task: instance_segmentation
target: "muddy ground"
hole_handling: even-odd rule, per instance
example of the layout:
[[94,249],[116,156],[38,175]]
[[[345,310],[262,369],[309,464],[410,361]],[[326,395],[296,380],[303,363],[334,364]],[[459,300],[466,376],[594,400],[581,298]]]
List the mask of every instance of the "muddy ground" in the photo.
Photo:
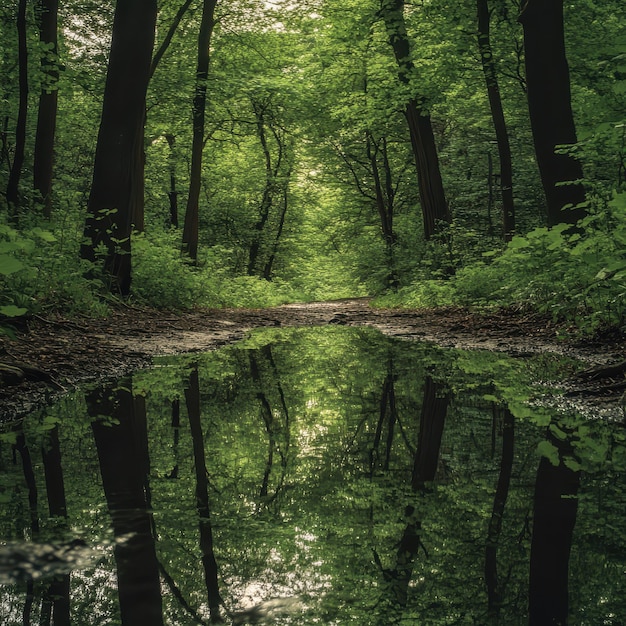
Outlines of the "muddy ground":
[[488,349],[521,356],[538,352],[550,352],[576,357],[587,362],[590,368],[600,367],[599,373],[569,382],[572,398],[582,398],[588,405],[620,411],[625,388],[624,368],[602,369],[606,366],[626,361],[626,339],[623,334],[613,333],[586,340],[577,339],[570,329],[553,323],[547,318],[516,311],[504,311],[482,316],[462,309],[403,311],[372,309],[367,298],[322,303],[294,304],[264,310],[236,310],[228,309],[170,313],[133,307],[120,307],[104,319],[78,318],[72,320],[35,316],[28,320],[13,339],[0,338],[0,363],[18,366],[25,373],[22,379],[7,375],[0,384],[0,421],[14,420],[82,384],[119,376],[150,364],[152,357],[159,355],[211,350],[242,338],[251,329],[272,326],[312,326],[330,324],[374,327],[391,336],[432,342],[445,347]]

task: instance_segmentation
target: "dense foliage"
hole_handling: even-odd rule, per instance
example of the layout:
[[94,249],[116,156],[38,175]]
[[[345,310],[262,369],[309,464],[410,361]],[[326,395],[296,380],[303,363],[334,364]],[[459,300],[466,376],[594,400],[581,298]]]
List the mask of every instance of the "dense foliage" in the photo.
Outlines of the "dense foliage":
[[[94,165],[108,69],[116,3],[69,0],[59,3],[57,42],[50,37],[50,14],[55,2],[6,2],[0,9],[0,311],[5,319],[29,312],[99,312],[123,290],[111,269],[110,254],[132,257],[131,298],[159,307],[260,306],[291,301],[380,294],[385,306],[474,305],[525,305],[581,322],[585,330],[623,323],[626,222],[626,82],[626,7],[618,1],[577,0],[563,8],[572,112],[579,140],[551,151],[583,168],[584,200],[561,212],[563,224],[556,223],[538,168],[529,113],[523,32],[517,0],[489,0],[489,37],[478,29],[477,3],[425,0],[419,3],[321,0],[299,3],[241,0],[213,5],[215,19],[202,21],[203,2],[161,0],[142,128],[133,130],[128,168],[130,205],[112,207],[94,187]],[[492,117],[495,79],[510,148],[515,232],[503,225],[502,153]],[[41,181],[43,111],[56,117],[51,193]],[[191,188],[197,189],[197,255],[182,239]],[[441,219],[424,232],[430,200],[424,189],[440,174],[446,199],[439,196]],[[208,74],[196,76],[200,25],[210,26]],[[192,144],[201,131],[201,178],[192,174]],[[198,90],[204,90],[202,129],[198,126]],[[46,95],[58,94],[53,114]],[[123,225],[132,223],[136,232],[127,237]],[[427,129],[431,127],[435,143],[427,147]],[[85,230],[88,205],[94,222]]]

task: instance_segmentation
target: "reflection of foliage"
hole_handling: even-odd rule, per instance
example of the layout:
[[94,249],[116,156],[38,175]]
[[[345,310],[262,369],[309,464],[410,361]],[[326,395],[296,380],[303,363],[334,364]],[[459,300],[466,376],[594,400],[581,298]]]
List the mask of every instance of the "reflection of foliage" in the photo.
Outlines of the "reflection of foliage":
[[[220,592],[230,613],[273,598],[301,595],[305,615],[276,617],[275,624],[443,624],[488,622],[488,600],[484,574],[485,551],[501,467],[504,421],[502,406],[510,403],[515,421],[515,455],[497,539],[497,559],[501,624],[527,623],[528,566],[534,481],[547,427],[553,440],[564,436],[571,446],[562,461],[582,467],[578,512],[571,558],[570,592],[573,623],[583,614],[590,623],[601,623],[606,616],[626,611],[620,573],[626,562],[626,540],[624,536],[626,438],[618,426],[533,408],[526,401],[537,393],[530,383],[552,379],[578,367],[573,362],[542,356],[515,359],[493,353],[444,350],[435,346],[390,340],[369,329],[324,328],[258,331],[239,344],[213,353],[159,359],[157,367],[135,374],[132,389],[146,398],[151,492],[159,559],[185,602],[200,616],[209,616],[201,570],[192,439],[183,401],[178,419],[171,408],[183,395],[194,362],[198,364],[202,428],[215,554],[220,577]],[[87,412],[82,398],[68,398],[44,415],[27,418],[23,429],[32,455],[41,501],[45,492],[43,471],[37,455],[52,426],[58,424],[70,522],[91,545],[111,537]],[[434,481],[415,491],[412,486],[414,460],[419,443],[423,394],[427,377],[455,394],[446,416]],[[18,539],[31,522],[22,469],[12,464],[11,432],[0,438],[0,531],[3,539]],[[74,574],[73,606],[88,606],[115,616],[113,580],[103,570],[114,566],[107,560],[94,575]],[[412,556],[410,581],[400,604],[394,600],[393,574],[402,573],[401,542],[419,537],[419,550]],[[172,624],[193,624],[196,618],[174,595],[169,584],[163,600]],[[44,536],[53,525],[42,502],[38,509]],[[396,413],[392,421],[389,403],[392,396]],[[16,603],[18,590],[8,591]]]

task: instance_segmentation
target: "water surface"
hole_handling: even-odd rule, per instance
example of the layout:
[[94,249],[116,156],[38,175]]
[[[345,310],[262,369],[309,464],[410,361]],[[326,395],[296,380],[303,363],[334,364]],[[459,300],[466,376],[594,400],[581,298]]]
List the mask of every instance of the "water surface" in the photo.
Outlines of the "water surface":
[[517,359],[487,352],[456,351],[387,338],[371,329],[328,328],[254,332],[245,342],[219,351],[158,360],[155,367],[104,387],[80,392],[0,433],[0,624],[56,624],[188,625],[215,623],[402,625],[441,624],[625,624],[626,527],[625,432],[621,425],[558,412],[537,401],[545,391],[537,383],[562,377],[580,364],[550,356]]

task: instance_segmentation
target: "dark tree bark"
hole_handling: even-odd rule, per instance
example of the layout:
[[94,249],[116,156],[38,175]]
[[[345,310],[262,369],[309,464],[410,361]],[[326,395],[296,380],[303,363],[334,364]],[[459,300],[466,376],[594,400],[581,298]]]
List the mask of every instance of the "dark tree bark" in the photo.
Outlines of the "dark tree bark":
[[[127,378],[114,388],[106,388],[89,393],[86,398],[89,414],[95,418],[92,428],[99,459],[102,481],[115,537],[124,537],[123,541],[117,542],[114,551],[117,567],[121,622],[123,626],[141,624],[147,626],[163,626],[163,621],[158,562],[154,543],[152,519],[145,489],[146,479],[146,466],[145,415],[141,414],[142,406],[134,402],[131,390],[132,382]],[[112,424],[104,423],[97,418],[103,416],[109,416],[115,420]]]
[[[273,501],[278,495],[284,483],[287,461],[286,454],[288,446],[289,414],[277,368],[272,353],[271,346],[263,346],[260,351],[249,351],[250,375],[257,386],[257,392],[256,396],[261,406],[261,414],[268,437],[268,450],[266,464],[259,495],[266,499],[266,503]],[[267,363],[271,372],[270,376],[280,398],[280,409],[285,419],[285,426],[284,431],[279,421],[274,419],[275,412],[265,391],[261,369],[260,362]],[[279,478],[275,480],[276,486],[273,494],[269,497],[269,487],[271,475],[275,465],[275,454],[279,457],[282,472]],[[285,451],[279,441],[278,437],[282,432],[285,436]]]
[[169,159],[170,187],[168,194],[170,219],[170,225],[175,228],[178,228],[179,224],[178,213],[178,197],[176,171],[176,164],[174,150],[176,139],[174,135],[168,134],[167,133],[166,138],[170,150]]
[[412,486],[414,490],[422,489],[426,484],[434,480],[439,459],[439,453],[450,396],[448,392],[443,393],[442,385],[433,381],[431,377],[427,375],[424,385],[422,410],[420,420],[420,427],[418,445],[415,456],[412,477]]
[[263,153],[266,172],[266,180],[260,205],[258,219],[254,226],[254,235],[250,246],[247,273],[251,276],[255,274],[257,262],[260,251],[262,234],[269,217],[274,200],[274,193],[278,168],[272,165],[272,159],[267,140],[265,125],[265,116],[267,103],[253,100],[252,105],[255,113],[257,132]]
[[28,494],[30,521],[30,529],[34,536],[38,535],[40,528],[40,523],[38,509],[38,490],[30,451],[27,445],[24,433],[20,432],[14,445],[15,450],[20,454],[25,482],[28,489]]
[[478,42],[483,71],[485,77],[489,102],[497,143],[500,166],[500,187],[502,202],[502,218],[503,236],[506,242],[511,240],[515,230],[515,212],[513,195],[512,164],[510,145],[502,103],[495,63],[490,38],[490,13],[487,0],[477,0],[478,30]]
[[580,481],[580,472],[576,472],[565,466],[562,458],[571,452],[571,447],[568,442],[557,440],[548,432],[548,439],[559,451],[559,463],[556,467],[545,457],[541,458],[536,479],[530,564],[529,605],[529,626],[564,625],[568,623],[569,602],[568,589],[569,559],[578,505],[577,497]]
[[[280,128],[273,116],[271,98],[256,98],[252,97],[251,102],[255,117],[257,133],[262,150],[265,166],[265,183],[262,197],[258,212],[258,219],[254,226],[254,232],[250,246],[247,273],[251,276],[259,273],[269,281],[272,275],[267,273],[268,261],[261,273],[257,267],[263,246],[264,234],[272,209],[277,199],[282,195],[284,200],[281,211],[282,215],[274,246],[268,255],[264,253],[268,258],[272,255],[272,250],[277,250],[279,240],[281,235],[287,208],[286,197],[292,165],[288,162],[286,175],[281,172],[283,165],[288,159],[288,147],[284,130]],[[269,139],[270,133],[276,148],[276,154],[272,155]]]
[[17,18],[19,79],[19,104],[16,128],[16,136],[14,156],[7,185],[6,196],[10,211],[16,217],[20,202],[19,185],[25,153],[26,126],[29,90],[28,83],[27,27],[26,20],[27,0],[19,0]]
[[287,179],[282,188],[282,204],[280,212],[278,227],[274,239],[271,250],[263,271],[263,276],[265,280],[270,281],[272,280],[273,272],[273,267],[279,247],[289,206],[289,181],[291,174],[291,168],[286,175]]
[[56,126],[58,91],[58,80],[59,74],[57,58],[58,28],[58,0],[38,0],[40,41],[46,48],[41,60],[43,84],[39,100],[37,128],[35,142],[34,162],[33,171],[35,190],[39,192],[43,201],[43,211],[45,216],[49,218],[51,214],[52,200],[52,189],[54,154],[54,143]]
[[[143,232],[145,228],[145,163],[146,159],[145,132],[145,126],[147,119],[147,112],[145,112],[143,122],[139,131],[139,135],[135,144],[136,150],[134,161],[136,172],[133,178],[133,189],[131,193],[131,203],[132,221],[135,231]],[[192,1],[193,0],[185,0],[177,12],[163,40],[156,51],[152,59],[149,72],[149,80],[151,80],[154,73],[170,44],[177,29]]]
[[198,50],[195,89],[193,104],[193,133],[189,192],[186,209],[182,239],[183,249],[193,261],[197,261],[199,230],[199,199],[200,193],[204,142],[207,83],[210,57],[210,42],[215,23],[214,16],[217,0],[204,0],[202,16],[198,40]]
[[387,364],[387,373],[383,382],[379,407],[379,417],[370,454],[370,476],[373,476],[376,463],[380,456],[379,448],[383,433],[385,422],[388,422],[387,427],[387,439],[384,453],[383,470],[387,471],[389,468],[395,428],[398,418],[397,407],[395,395],[395,382],[396,376],[394,372],[393,358],[389,357]]
[[142,182],[137,180],[138,172],[143,172],[143,168],[138,166],[138,159],[143,158],[143,131],[145,104],[156,22],[156,0],[117,0],[101,123],[97,143],[93,179],[84,232],[87,242],[81,248],[81,258],[96,261],[96,251],[101,244],[105,247],[104,273],[111,277],[111,290],[125,296],[130,293],[131,271],[131,231],[136,214],[135,205]]
[[[529,111],[537,161],[547,203],[547,217],[549,226],[561,223],[574,224],[586,215],[585,208],[576,205],[585,202],[585,191],[580,181],[584,175],[579,161],[571,154],[555,154],[556,146],[576,144],[577,140],[571,105],[569,71],[565,49],[563,15],[563,0],[527,0],[519,19],[523,26],[524,33],[525,61]],[[566,207],[578,207],[562,210]]]
[[[58,425],[50,431],[42,450],[46,489],[50,516],[67,520],[67,509],[59,439],[58,434]],[[55,626],[69,626],[71,622],[70,617],[70,574],[56,574],[48,585],[44,602],[47,606],[52,622]],[[62,527],[67,528],[65,520]]]
[[[424,235],[427,240],[440,230],[442,223],[452,221],[444,190],[433,131],[430,117],[421,105],[419,97],[410,97],[405,106],[404,114],[407,120],[416,167],[420,200],[424,225]],[[404,0],[381,0],[381,12],[399,69],[398,76],[401,83],[406,86],[410,84],[410,78],[415,69],[411,57],[411,51],[404,18]]]
[[211,622],[221,622],[220,607],[222,601],[219,590],[218,573],[218,568],[213,546],[213,540],[208,493],[208,475],[206,463],[200,411],[200,391],[197,364],[190,374],[188,387],[185,391],[185,395],[193,446],[194,463],[196,478],[195,498],[199,521],[200,544]]
[[497,617],[503,598],[503,590],[500,584],[497,571],[497,552],[506,502],[508,497],[514,454],[514,418],[508,409],[494,411],[494,419],[502,415],[502,450],[499,476],[495,494],[493,507],[488,529],[485,554],[485,578],[488,595],[488,613],[490,617]]
[[[366,151],[371,170],[374,186],[376,208],[379,215],[382,233],[385,245],[388,273],[385,282],[387,287],[394,289],[398,287],[398,279],[396,273],[394,259],[394,248],[397,238],[394,229],[395,196],[396,192],[393,182],[393,178],[388,155],[386,138],[382,137],[379,142],[375,141],[369,129],[366,133]],[[382,158],[382,176],[378,161],[379,154]]]
[[157,49],[151,63],[149,77],[152,78],[160,62],[170,45],[174,35],[182,19],[189,8],[193,0],[185,0],[178,10],[163,40]]

